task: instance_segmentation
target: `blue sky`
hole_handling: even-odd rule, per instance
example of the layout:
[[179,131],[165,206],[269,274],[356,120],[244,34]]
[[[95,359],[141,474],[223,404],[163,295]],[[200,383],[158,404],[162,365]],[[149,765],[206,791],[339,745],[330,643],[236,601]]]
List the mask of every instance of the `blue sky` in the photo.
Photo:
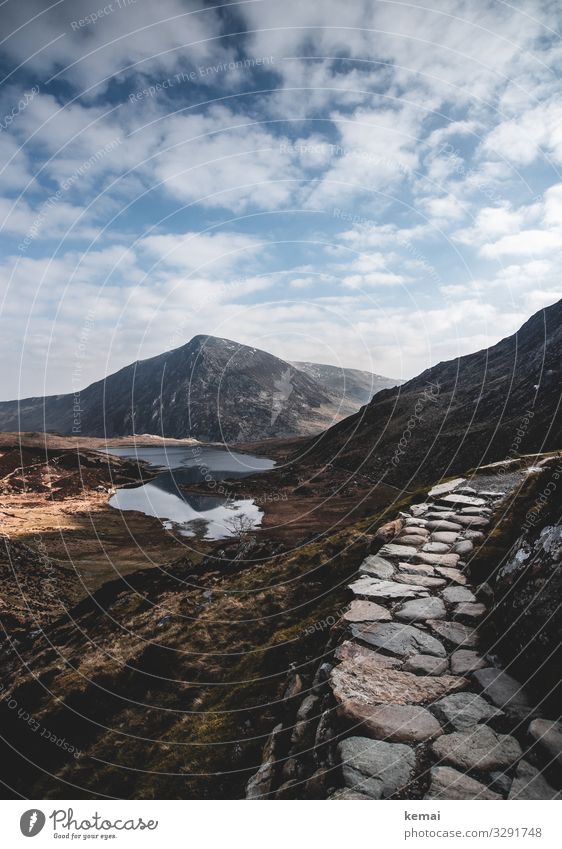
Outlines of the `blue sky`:
[[561,6],[556,2],[528,0],[514,6],[494,0],[424,2],[260,0],[223,5],[179,0],[101,0],[7,1],[0,5],[0,173],[0,337],[3,365],[0,398],[72,391],[133,361],[179,346],[199,332],[225,336],[293,360],[306,359],[367,369],[398,378],[409,378],[433,363],[485,347],[516,330],[530,314],[561,297],[562,193]]

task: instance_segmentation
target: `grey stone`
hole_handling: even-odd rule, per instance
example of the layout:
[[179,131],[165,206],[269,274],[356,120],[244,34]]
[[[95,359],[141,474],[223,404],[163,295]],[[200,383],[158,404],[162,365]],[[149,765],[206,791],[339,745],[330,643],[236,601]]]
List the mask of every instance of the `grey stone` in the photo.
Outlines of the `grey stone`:
[[395,655],[406,658],[416,654],[428,654],[440,657],[446,656],[446,651],[441,642],[427,633],[413,626],[396,623],[383,623],[370,626],[351,625],[353,636],[369,644]]
[[411,527],[409,526],[420,528],[425,530],[426,520],[420,517],[414,517],[405,515],[405,527]]
[[430,597],[423,599],[417,599],[408,601],[399,608],[394,614],[395,618],[400,621],[407,622],[417,622],[424,621],[428,619],[443,619],[446,615],[446,609],[441,599],[437,597]]
[[415,564],[408,562],[400,563],[399,561],[398,566],[399,571],[406,572],[413,574],[417,574],[430,577],[435,576],[435,571],[432,566],[425,564]]
[[417,549],[413,546],[407,546],[396,543],[386,543],[380,550],[380,556],[407,560],[413,557],[417,554]]
[[467,515],[489,517],[492,515],[492,511],[490,508],[482,507],[481,508],[475,507],[466,507],[461,510],[461,515]]
[[455,568],[441,567],[435,567],[435,570],[438,574],[452,582],[461,585],[465,585],[467,582],[467,578],[459,570]]
[[416,555],[416,562],[419,562],[435,566],[443,566],[449,568],[455,568],[459,560],[459,555],[453,554],[426,554],[421,552]]
[[516,775],[513,781],[508,797],[509,800],[552,800],[562,798],[562,794],[553,789],[541,774],[539,770],[524,760],[521,760],[518,765]]
[[406,787],[413,777],[415,766],[415,755],[410,747],[398,743],[394,744],[362,737],[351,737],[342,741],[338,746],[345,785],[351,791],[366,795],[372,799],[382,799],[390,797]]
[[[408,524],[408,521],[406,521],[406,525],[400,533],[397,539],[400,539],[405,536],[410,535],[422,536],[426,538],[429,537],[430,533],[423,525],[415,524]],[[421,520],[410,519],[409,522],[418,522]]]
[[450,544],[454,544],[459,538],[459,534],[454,532],[446,531],[436,531],[431,534],[431,540],[436,542],[440,542]]
[[447,660],[429,655],[419,654],[410,657],[401,668],[405,671],[420,675],[439,676],[445,674],[448,670]]
[[519,719],[525,718],[533,713],[532,707],[520,683],[503,670],[489,667],[477,670],[473,673],[473,677],[485,696],[495,705],[505,711],[509,716]]
[[493,707],[481,697],[475,693],[465,692],[452,694],[441,699],[430,706],[431,712],[444,724],[457,731],[464,730],[481,722],[486,722],[493,718],[503,716],[503,712]]
[[437,542],[433,541],[425,543],[422,547],[422,552],[432,554],[447,554],[450,550],[451,546],[445,543]]
[[562,767],[562,722],[547,719],[537,718],[530,723],[528,731],[531,737],[536,741],[538,749],[544,756],[548,764],[553,763],[558,765],[558,767]]
[[359,573],[368,574],[383,580],[391,579],[394,573],[395,569],[392,563],[378,555],[370,555],[364,559],[359,568]]
[[427,528],[432,531],[443,532],[447,531],[454,532],[458,532],[462,530],[462,526],[458,524],[445,519],[435,519],[427,521]]
[[406,546],[411,546],[417,548],[425,544],[427,540],[427,538],[421,535],[410,534],[406,534],[397,538],[397,542]]
[[277,770],[277,753],[279,738],[283,730],[283,726],[281,722],[274,728],[269,736],[263,749],[262,764],[256,773],[251,777],[246,786],[246,798],[251,800],[255,799],[259,799],[269,795],[272,791]]
[[471,628],[461,623],[437,620],[428,620],[431,629],[444,639],[456,646],[462,646],[471,647],[476,645],[477,641],[477,633]]
[[446,581],[441,578],[417,574],[418,573],[413,574],[404,572],[395,576],[395,580],[399,582],[410,583],[415,583],[427,589],[438,589],[443,587],[446,585]]
[[451,604],[456,604],[464,602],[475,602],[476,598],[469,588],[459,586],[452,586],[446,588],[441,594],[445,602]]
[[505,797],[508,795],[512,782],[512,777],[501,771],[495,771],[490,773],[490,788]]
[[459,554],[461,556],[465,556],[469,554],[474,550],[474,546],[471,540],[463,540],[454,544],[453,549],[453,553]]
[[415,598],[420,592],[424,592],[423,588],[419,585],[414,585],[376,579],[377,578],[361,577],[348,586],[355,595],[372,599],[393,600]]
[[435,485],[428,493],[428,497],[433,498],[444,495],[451,492],[459,487],[466,482],[466,478],[455,478],[453,480]]
[[349,607],[342,616],[344,620],[351,623],[360,622],[365,622],[388,621],[392,618],[390,613],[385,607],[369,601],[356,599],[352,601]]
[[431,782],[429,790],[424,799],[471,800],[500,800],[502,797],[488,788],[480,782],[450,767],[442,766],[436,766],[431,769]]
[[454,493],[455,494],[443,495],[439,498],[439,503],[453,508],[456,507],[486,507],[486,501],[482,498]]
[[477,652],[464,649],[459,649],[452,654],[450,660],[452,672],[457,675],[463,675],[481,668],[486,667],[487,663]]
[[476,725],[469,729],[445,735],[437,739],[432,745],[433,753],[440,761],[466,771],[476,770],[484,772],[513,765],[521,757],[522,751],[516,739],[508,735],[498,734],[486,725]]
[[481,531],[471,530],[465,530],[463,534],[467,539],[472,541],[476,543],[479,542],[483,542],[485,539],[485,535]]
[[489,519],[475,516],[474,517],[470,516],[457,515],[454,520],[458,524],[464,528],[475,529],[481,528],[486,528],[490,523]]
[[368,720],[368,732],[378,739],[383,739],[388,742],[409,743],[415,744],[428,741],[436,738],[444,732],[441,726],[435,717],[425,708],[418,705],[392,705],[379,706],[370,708]]
[[354,800],[352,801],[359,800],[371,801],[373,797],[348,789],[350,788],[344,788],[334,792],[331,796],[328,797],[328,800],[343,800],[347,801]]
[[413,517],[417,518],[423,516],[427,512],[429,504],[424,503],[422,504],[416,504],[410,505],[409,510]]

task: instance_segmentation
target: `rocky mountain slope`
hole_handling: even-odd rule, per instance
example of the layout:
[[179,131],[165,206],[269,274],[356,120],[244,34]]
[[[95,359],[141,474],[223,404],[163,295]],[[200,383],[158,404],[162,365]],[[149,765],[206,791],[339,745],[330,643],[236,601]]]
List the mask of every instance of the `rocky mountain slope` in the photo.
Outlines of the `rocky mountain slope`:
[[320,486],[323,474],[334,481],[341,471],[349,479],[356,475],[367,475],[375,483],[381,479],[402,486],[426,482],[495,460],[559,448],[561,444],[560,392],[562,357],[562,300],[534,314],[516,333],[488,349],[436,365],[399,387],[381,391],[359,412],[332,427],[305,450],[301,447],[298,454],[306,460],[295,460],[294,472],[301,479],[314,478]]
[[[203,441],[231,442],[319,432],[343,417],[356,411],[363,401],[357,397],[359,388],[367,379],[364,374],[337,370],[339,378],[330,377],[326,382],[310,373],[258,349],[210,336],[196,336],[186,345],[152,358],[134,363],[91,385],[75,396],[70,394],[0,402],[0,431],[55,431],[62,434],[115,437],[138,433],[156,434],[167,437],[193,437]],[[326,368],[331,375],[331,367],[315,366],[323,372]]]
[[297,361],[292,364],[301,371],[342,399],[346,399],[359,407],[368,403],[375,394],[383,389],[399,386],[403,381],[382,376],[367,371],[309,362],[301,362]]

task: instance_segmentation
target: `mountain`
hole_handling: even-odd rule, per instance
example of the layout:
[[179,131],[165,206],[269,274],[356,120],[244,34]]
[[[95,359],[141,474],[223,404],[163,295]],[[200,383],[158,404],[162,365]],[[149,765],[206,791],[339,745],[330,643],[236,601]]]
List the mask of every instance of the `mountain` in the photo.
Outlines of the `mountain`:
[[341,398],[346,398],[359,407],[369,402],[373,396],[382,389],[394,387],[400,385],[402,381],[389,378],[365,371],[309,362],[298,362],[292,362],[295,367]]
[[[356,411],[361,402],[315,379],[304,371],[266,352],[231,341],[210,336],[197,336],[185,345],[152,358],[136,362],[74,394],[41,397],[0,403],[0,431],[55,431],[62,434],[77,434],[109,438],[136,433],[146,433],[175,438],[193,437],[203,441],[235,442],[319,432],[344,416]],[[343,389],[343,375],[339,383]]]
[[335,479],[345,471],[346,481],[358,474],[367,476],[372,483],[381,480],[401,486],[433,481],[442,476],[458,473],[485,462],[492,462],[519,455],[562,449],[560,406],[562,353],[562,300],[534,314],[515,334],[487,349],[436,365],[396,388],[382,390],[360,411],[335,425],[298,453],[306,461],[294,460],[293,473],[304,479],[323,470],[322,474]]

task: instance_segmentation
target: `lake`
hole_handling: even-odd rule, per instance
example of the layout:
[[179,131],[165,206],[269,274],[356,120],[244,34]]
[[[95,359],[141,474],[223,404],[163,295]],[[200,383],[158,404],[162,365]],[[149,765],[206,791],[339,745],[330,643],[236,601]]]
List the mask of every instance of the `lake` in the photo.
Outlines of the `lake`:
[[[195,446],[136,445],[129,447],[108,447],[106,453],[144,461],[160,472],[146,484],[118,490],[110,499],[109,505],[122,511],[138,511],[161,520],[165,529],[174,530],[185,536],[215,540],[235,536],[232,521],[238,517],[246,517],[256,529],[260,525],[264,513],[252,499],[242,498],[234,500],[213,492],[218,490],[220,480],[245,477],[273,468],[275,461],[222,448]],[[202,483],[206,481],[210,495],[185,493],[180,487],[187,484]]]

